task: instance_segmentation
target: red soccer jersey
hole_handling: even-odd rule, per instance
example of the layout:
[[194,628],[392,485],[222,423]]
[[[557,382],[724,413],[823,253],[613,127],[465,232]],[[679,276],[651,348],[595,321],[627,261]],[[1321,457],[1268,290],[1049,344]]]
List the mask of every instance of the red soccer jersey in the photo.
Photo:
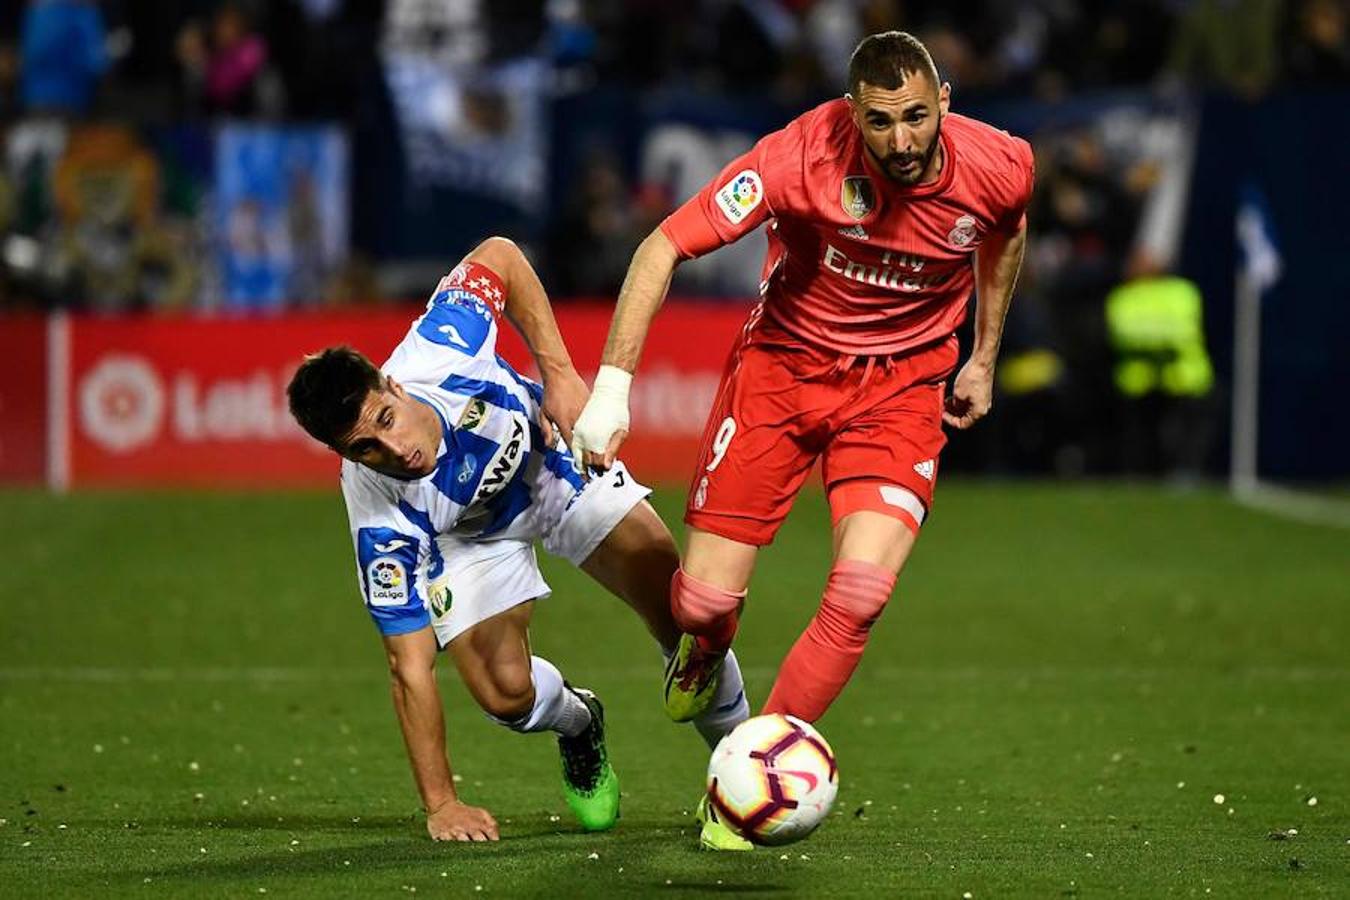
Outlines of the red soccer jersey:
[[762,276],[765,315],[797,338],[847,354],[884,355],[904,352],[948,337],[962,321],[974,283],[972,254],[991,231],[1015,231],[1022,223],[1035,176],[1028,142],[957,113],[945,115],[940,133],[945,162],[936,182],[908,187],[897,184],[870,166],[861,136],[844,99],[822,104],[763,139],[663,222],[661,228],[684,258],[696,257],[738,239],[768,220],[769,247]]

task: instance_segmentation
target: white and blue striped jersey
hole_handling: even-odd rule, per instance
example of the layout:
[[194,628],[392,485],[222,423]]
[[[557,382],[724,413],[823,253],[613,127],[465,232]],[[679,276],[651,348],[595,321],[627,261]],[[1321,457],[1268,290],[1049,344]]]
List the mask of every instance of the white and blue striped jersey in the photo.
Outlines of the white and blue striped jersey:
[[554,526],[586,487],[565,450],[546,446],[537,424],[542,386],[518,374],[496,352],[499,318],[506,297],[499,277],[484,266],[466,262],[442,279],[425,310],[381,368],[418,400],[429,405],[441,420],[442,436],[434,472],[411,482],[387,476],[348,459],[342,463],[341,482],[350,522],[363,598],[379,630],[386,635],[407,633],[431,624],[432,615],[444,613],[428,602],[429,587],[447,569],[443,548],[467,541],[532,541]]

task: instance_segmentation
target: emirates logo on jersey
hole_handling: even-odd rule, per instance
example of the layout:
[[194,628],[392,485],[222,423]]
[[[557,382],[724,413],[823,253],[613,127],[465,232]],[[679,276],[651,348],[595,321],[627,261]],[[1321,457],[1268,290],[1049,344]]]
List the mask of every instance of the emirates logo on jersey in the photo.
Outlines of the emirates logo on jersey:
[[[821,261],[826,269],[845,278],[873,287],[906,292],[918,292],[941,284],[949,278],[954,270],[948,269],[921,275],[927,264],[925,259],[914,255],[884,252],[879,255],[867,255],[868,262],[853,259],[832,244],[827,244]],[[864,254],[868,251],[865,246],[854,249]]]
[[841,188],[841,205],[844,211],[856,221],[865,218],[875,207],[876,196],[874,186],[870,178],[866,176],[848,176],[843,181]]

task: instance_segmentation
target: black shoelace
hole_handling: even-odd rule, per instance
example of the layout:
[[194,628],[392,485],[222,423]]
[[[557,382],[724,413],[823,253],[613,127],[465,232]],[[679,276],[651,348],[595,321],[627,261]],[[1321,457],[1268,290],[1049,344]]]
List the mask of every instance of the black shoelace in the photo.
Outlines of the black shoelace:
[[572,787],[581,791],[589,791],[595,788],[600,778],[605,760],[605,756],[599,712],[591,706],[592,723],[576,737],[560,737],[559,742],[562,752],[565,777]]

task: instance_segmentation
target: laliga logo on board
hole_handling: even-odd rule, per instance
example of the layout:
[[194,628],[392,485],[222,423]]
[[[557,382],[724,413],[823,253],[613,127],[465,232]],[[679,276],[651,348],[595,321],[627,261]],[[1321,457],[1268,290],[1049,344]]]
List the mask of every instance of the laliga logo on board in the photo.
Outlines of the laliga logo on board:
[[172,439],[185,443],[217,441],[301,441],[321,453],[324,447],[307,436],[289,415],[284,390],[290,372],[275,373],[259,370],[247,375],[206,380],[197,372],[179,372],[166,380],[144,356],[110,353],[99,360],[79,381],[75,391],[79,427],[95,444],[114,454],[129,454],[154,442],[167,423]]
[[161,381],[154,370],[145,360],[134,356],[108,355],[84,378],[79,391],[79,413],[85,429],[96,442],[113,452],[127,453],[149,443],[159,429],[164,409],[164,393]]

